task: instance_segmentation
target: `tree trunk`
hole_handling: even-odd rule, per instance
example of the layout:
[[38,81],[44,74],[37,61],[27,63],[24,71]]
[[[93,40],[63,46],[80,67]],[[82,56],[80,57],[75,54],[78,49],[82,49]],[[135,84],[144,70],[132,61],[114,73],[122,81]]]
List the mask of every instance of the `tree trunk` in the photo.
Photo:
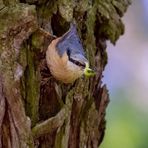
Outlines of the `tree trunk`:
[[[131,0],[76,0],[19,0],[0,0],[0,148],[72,148],[97,148],[103,140],[105,128],[105,110],[109,101],[108,92],[106,86],[101,83],[102,73],[107,62],[106,41],[109,40],[114,44],[119,37],[124,31],[124,26],[121,19]],[[59,36],[66,32],[69,28],[69,24],[74,21],[76,22],[79,34],[88,57],[91,67],[95,67],[97,72],[96,77],[88,79],[86,78],[81,78],[74,83],[69,85],[65,85],[54,79],[46,65],[45,56],[45,52],[49,44],[55,38],[51,34]],[[40,27],[49,32],[49,34],[42,31]]]

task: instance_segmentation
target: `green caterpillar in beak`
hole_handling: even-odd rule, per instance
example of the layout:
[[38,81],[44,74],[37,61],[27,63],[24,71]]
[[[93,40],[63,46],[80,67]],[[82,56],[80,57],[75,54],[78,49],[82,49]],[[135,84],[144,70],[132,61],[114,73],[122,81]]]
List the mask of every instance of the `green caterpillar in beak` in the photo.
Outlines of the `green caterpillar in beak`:
[[87,62],[84,70],[84,75],[87,77],[91,77],[95,76],[96,72],[95,74],[95,71],[89,68],[89,64]]

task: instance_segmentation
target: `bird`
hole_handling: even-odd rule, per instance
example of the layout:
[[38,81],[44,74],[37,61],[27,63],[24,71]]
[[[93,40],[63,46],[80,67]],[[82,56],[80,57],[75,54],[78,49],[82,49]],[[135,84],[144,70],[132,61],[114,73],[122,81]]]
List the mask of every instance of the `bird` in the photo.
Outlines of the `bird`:
[[87,59],[83,48],[82,43],[77,32],[77,30],[76,25],[72,23],[70,26],[70,29],[63,35],[53,40],[49,45],[46,52],[46,59],[47,65],[50,71],[54,78],[66,84],[71,83],[72,83],[83,75],[84,75],[87,77],[93,76],[95,75],[95,71],[90,68],[89,67],[89,63]]

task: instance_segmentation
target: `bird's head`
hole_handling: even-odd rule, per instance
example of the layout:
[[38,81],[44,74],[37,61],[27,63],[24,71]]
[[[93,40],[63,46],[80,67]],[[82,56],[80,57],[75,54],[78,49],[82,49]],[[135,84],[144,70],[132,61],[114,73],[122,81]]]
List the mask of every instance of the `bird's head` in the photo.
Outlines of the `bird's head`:
[[57,51],[60,57],[62,57],[64,55],[65,51],[68,57],[68,64],[70,70],[71,68],[74,72],[76,70],[80,75],[84,74],[87,77],[94,76],[96,72],[89,67],[89,63],[84,52],[84,50],[82,44],[78,35],[77,32],[75,24],[71,24],[71,26],[68,32],[67,32],[61,37],[56,46]]

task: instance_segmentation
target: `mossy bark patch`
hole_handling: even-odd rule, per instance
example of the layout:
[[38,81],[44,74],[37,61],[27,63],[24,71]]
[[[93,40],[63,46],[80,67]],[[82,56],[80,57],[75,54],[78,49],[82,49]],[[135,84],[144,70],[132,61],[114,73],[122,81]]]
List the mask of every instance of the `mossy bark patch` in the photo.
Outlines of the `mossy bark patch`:
[[[3,92],[2,90],[1,94],[3,94],[5,99],[5,114],[3,120],[3,124],[1,127],[1,131],[2,133],[0,135],[3,135],[3,139],[0,139],[3,148],[3,146],[7,148],[9,144],[16,148],[19,147],[33,147],[33,140],[31,134],[30,123],[31,125],[30,120],[25,114],[24,106],[22,100],[20,82],[20,78],[22,77],[23,73],[23,68],[20,64],[18,60],[18,59],[20,52],[20,48],[22,44],[22,42],[28,38],[30,34],[34,32],[37,28],[37,24],[35,12],[35,7],[24,4],[25,5],[21,4],[17,5],[13,5],[12,7],[4,7],[0,12],[0,21],[1,19],[0,28],[0,74],[2,81],[0,82],[2,87]],[[10,133],[7,136],[6,131]]]

